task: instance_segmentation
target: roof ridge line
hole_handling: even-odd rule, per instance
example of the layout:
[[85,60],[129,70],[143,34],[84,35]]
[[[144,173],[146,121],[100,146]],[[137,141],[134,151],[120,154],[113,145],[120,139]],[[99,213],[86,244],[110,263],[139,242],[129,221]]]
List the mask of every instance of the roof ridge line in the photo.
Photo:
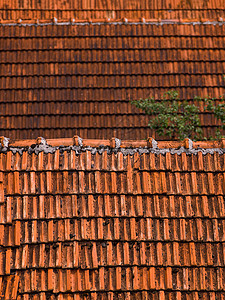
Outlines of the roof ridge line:
[[16,140],[11,142],[8,141],[11,139],[1,136],[0,139],[0,150],[4,152],[11,149],[16,148],[40,148],[39,151],[44,151],[46,147],[47,149],[54,148],[69,147],[79,147],[88,150],[88,148],[113,148],[117,149],[134,148],[150,148],[155,150],[176,149],[181,148],[189,150],[208,149],[225,149],[225,137],[219,140],[209,141],[192,141],[191,139],[187,138],[182,141],[170,140],[172,141],[156,141],[154,138],[150,137],[145,140],[121,140],[114,137],[110,139],[83,139],[76,135],[72,138],[45,139],[43,137],[39,137],[35,139]]
[[130,19],[125,18],[119,19],[112,19],[108,18],[100,19],[85,19],[81,20],[81,19],[77,20],[72,18],[68,19],[58,19],[55,17],[51,19],[40,20],[38,19],[30,19],[24,20],[20,19],[14,20],[6,20],[0,19],[0,26],[35,26],[58,25],[107,25],[105,24],[114,25],[120,25],[125,24],[132,25],[132,24],[136,25],[140,24],[147,25],[164,25],[168,24],[185,25],[220,25],[225,24],[225,20],[221,17],[219,17],[215,20],[216,19],[206,19],[202,18],[196,19],[160,19],[162,18],[154,19],[144,19],[146,18]]

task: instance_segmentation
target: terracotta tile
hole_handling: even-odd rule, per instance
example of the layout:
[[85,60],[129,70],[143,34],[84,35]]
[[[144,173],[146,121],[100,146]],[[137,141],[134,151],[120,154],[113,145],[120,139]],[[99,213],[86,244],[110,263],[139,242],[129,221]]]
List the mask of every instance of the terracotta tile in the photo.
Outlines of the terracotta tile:
[[[137,30],[139,25],[124,25],[121,30],[111,30],[107,40],[102,32],[106,32],[112,25],[103,24],[93,35],[91,25],[83,26],[77,25],[57,26],[57,32],[53,26],[2,27],[4,43],[4,50],[1,58],[2,64],[2,89],[9,99],[6,104],[5,112],[2,116],[2,134],[11,138],[31,138],[34,134],[49,137],[70,136],[75,127],[77,134],[87,137],[100,138],[110,137],[115,134],[121,138],[145,138],[153,134],[148,127],[148,118],[133,108],[127,101],[148,95],[151,87],[152,94],[157,98],[165,91],[158,86],[162,80],[165,87],[173,88],[174,84],[179,87],[180,94],[182,99],[191,99],[196,93],[205,96],[210,89],[210,94],[218,96],[223,92],[219,87],[223,68],[221,63],[223,56],[222,50],[221,26],[207,25],[196,26],[193,34],[193,25],[170,24],[159,26],[148,24],[141,24],[142,30]],[[215,121],[209,116],[201,116],[205,126],[204,130],[208,135]],[[73,48],[72,37],[76,33],[75,42],[77,49]],[[52,50],[46,43],[46,31],[50,43]],[[207,62],[207,69],[203,68],[202,59]],[[71,62],[71,57],[77,57],[77,62]],[[54,107],[55,115],[51,113],[51,103]],[[22,44],[16,42],[19,36],[22,40]],[[109,48],[111,52],[104,50],[105,46]],[[9,44],[11,39],[15,39],[14,43]],[[91,128],[94,121],[96,129]],[[174,72],[168,75],[168,69]],[[10,71],[12,75],[4,77]],[[76,69],[79,74],[74,76]],[[61,71],[66,69],[66,75]],[[206,87],[206,81],[211,88]],[[151,44],[149,37],[154,40]],[[171,62],[175,66],[171,69]],[[23,163],[25,168],[26,164],[25,159]],[[211,73],[216,74],[211,78]],[[5,111],[0,106],[0,111]],[[141,67],[140,58],[143,62]],[[132,64],[132,68],[127,67]]]
[[[43,154],[37,158],[30,153],[20,158],[15,154],[2,156],[2,165],[6,166],[7,158],[12,162],[11,170],[3,168],[2,181],[5,193],[4,202],[0,205],[1,215],[0,241],[3,249],[0,253],[0,278],[4,275],[2,292],[5,297],[18,297],[18,285],[21,290],[23,299],[44,299],[49,296],[66,299],[70,296],[83,298],[84,293],[94,298],[107,299],[104,291],[110,291],[110,298],[120,294],[122,298],[149,297],[149,290],[154,291],[156,296],[170,299],[182,297],[196,297],[200,291],[207,298],[213,292],[222,297],[222,285],[224,278],[222,269],[225,263],[223,246],[224,238],[224,217],[223,190],[218,188],[218,183],[223,184],[222,154],[208,154],[208,156],[183,153],[181,156],[173,156],[170,152],[165,156],[159,153],[127,157],[120,152],[113,156],[104,152],[104,155],[86,153],[74,155],[73,150],[66,153]],[[16,269],[18,273],[18,279],[5,284],[6,277],[11,275]],[[26,156],[26,166],[21,162]],[[30,188],[34,177],[36,183]],[[79,187],[78,177],[83,186]],[[10,176],[4,174],[13,174],[11,181]]]

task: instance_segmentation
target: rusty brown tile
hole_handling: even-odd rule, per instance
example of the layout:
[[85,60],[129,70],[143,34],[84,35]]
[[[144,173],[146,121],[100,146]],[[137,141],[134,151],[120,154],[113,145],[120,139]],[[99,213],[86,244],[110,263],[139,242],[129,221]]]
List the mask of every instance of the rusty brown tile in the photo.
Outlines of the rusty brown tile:
[[[178,87],[181,99],[192,99],[194,95],[218,97],[223,94],[223,87],[222,77],[224,73],[223,52],[224,26],[212,25],[165,24],[161,26],[150,24],[129,24],[123,25],[103,24],[99,26],[90,25],[6,26],[1,26],[1,50],[0,57],[1,69],[0,73],[2,97],[0,105],[1,118],[0,133],[13,139],[30,138],[43,135],[49,138],[68,137],[76,134],[89,138],[110,138],[114,136],[126,139],[144,139],[152,135],[148,125],[148,118],[142,113],[130,105],[129,101],[150,95],[154,96],[158,99],[166,90]],[[204,135],[212,135],[216,124],[212,116],[204,113],[201,117]],[[212,10],[209,2],[207,9]],[[199,3],[198,10],[203,4]]]

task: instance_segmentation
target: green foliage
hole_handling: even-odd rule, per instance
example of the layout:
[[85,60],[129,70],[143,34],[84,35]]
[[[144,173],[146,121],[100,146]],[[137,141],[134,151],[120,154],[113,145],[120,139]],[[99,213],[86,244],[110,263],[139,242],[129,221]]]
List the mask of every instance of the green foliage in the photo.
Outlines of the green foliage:
[[221,132],[221,130],[225,130],[225,105],[224,100],[221,96],[222,99],[221,99],[223,103],[221,103],[217,105],[215,104],[215,100],[214,98],[210,99],[211,98],[207,97],[204,100],[205,104],[204,109],[204,111],[213,112],[217,120],[218,120],[221,122],[221,126],[218,126],[216,132],[216,138],[222,138],[224,137]]
[[200,101],[203,102],[204,111],[210,112],[214,114],[216,118],[222,122],[222,125],[217,127],[217,133],[216,138],[222,138],[220,129],[225,129],[225,104],[215,105],[215,99],[211,99],[207,98],[203,99],[195,97],[196,102],[197,100],[198,105],[193,104],[195,103],[190,104],[186,101],[182,101],[179,99],[179,95],[177,91],[172,90],[165,93],[163,99],[157,102],[154,98],[149,98],[137,100],[132,101],[131,103],[142,110],[151,117],[149,123],[150,128],[156,131],[159,136],[166,136],[173,139],[177,137],[178,139],[182,140],[185,138],[190,138],[194,140],[198,140],[205,139],[201,126],[200,117],[199,118],[200,109],[199,107]]

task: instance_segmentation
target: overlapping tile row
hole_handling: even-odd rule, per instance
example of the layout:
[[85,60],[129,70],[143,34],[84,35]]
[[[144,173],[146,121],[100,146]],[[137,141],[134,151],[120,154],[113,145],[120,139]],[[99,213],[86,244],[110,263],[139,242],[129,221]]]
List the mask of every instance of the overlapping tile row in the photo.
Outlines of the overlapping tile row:
[[0,152],[0,294],[3,299],[172,299],[224,299],[225,263],[225,154],[217,149],[212,149],[210,143],[208,154],[199,148],[197,155],[183,150],[177,154],[150,151],[142,154],[140,150],[130,155],[126,155],[117,148],[95,148],[91,148],[78,152],[62,146],[58,149],[51,148],[51,153],[32,153],[33,146],[20,153],[18,149]]
[[176,19],[182,18],[193,19],[200,18],[215,19],[224,15],[224,8],[225,4],[224,0],[214,0],[206,1],[202,0],[194,1],[187,1],[175,0],[166,1],[166,3],[157,1],[141,1],[136,0],[130,1],[104,1],[100,0],[96,1],[59,1],[44,1],[42,0],[38,2],[32,1],[7,1],[1,0],[0,7],[1,18],[5,21],[9,21],[21,19],[30,20],[37,19],[44,20],[48,20],[55,17],[59,19],[68,19],[73,18],[77,20],[81,20],[90,19],[94,20],[99,19],[110,19],[115,20],[123,18],[135,19],[142,18],[153,18]]
[[[110,138],[114,136],[125,139],[144,139],[153,134],[148,127],[148,117],[131,105],[129,101],[143,97],[154,96],[158,100],[163,93],[171,89],[175,89],[179,91],[181,99],[191,100],[195,96],[204,96],[209,95],[217,98],[223,94],[225,66],[224,61],[225,54],[224,39],[225,34],[224,25],[187,25],[181,24],[153,25],[143,24],[103,25],[74,25],[62,26],[58,25],[40,26],[0,26],[0,59],[1,63],[0,74],[0,134],[12,138],[30,138],[42,135],[48,138],[63,137],[69,137],[77,134],[86,138]],[[218,123],[210,115],[203,113],[201,117],[205,136],[214,136],[215,127]]]

